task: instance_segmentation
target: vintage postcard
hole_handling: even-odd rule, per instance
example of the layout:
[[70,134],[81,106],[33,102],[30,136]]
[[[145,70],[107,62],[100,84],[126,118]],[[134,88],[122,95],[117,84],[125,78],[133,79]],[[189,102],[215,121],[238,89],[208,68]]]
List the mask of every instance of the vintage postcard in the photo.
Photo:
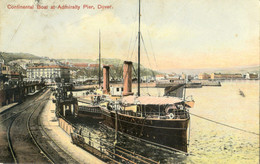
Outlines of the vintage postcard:
[[253,0],[134,0],[0,0],[0,163],[173,163],[259,163],[259,157],[259,1]]

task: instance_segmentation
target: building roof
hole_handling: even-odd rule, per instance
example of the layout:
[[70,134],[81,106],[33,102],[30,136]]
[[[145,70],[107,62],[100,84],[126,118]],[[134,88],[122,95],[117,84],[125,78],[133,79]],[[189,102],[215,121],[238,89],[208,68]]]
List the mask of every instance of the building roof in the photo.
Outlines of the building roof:
[[172,77],[176,76],[176,74],[167,74],[168,77]]
[[99,67],[99,64],[89,64],[89,67]]
[[28,67],[28,69],[37,69],[50,68],[65,68],[65,69],[70,67],[64,66],[55,65],[51,65],[49,66],[40,66]]
[[165,75],[158,74],[158,75],[155,76],[157,77],[165,77]]
[[78,67],[88,67],[88,63],[74,63],[73,66]]
[[130,104],[134,104],[151,105],[165,105],[170,104],[181,103],[183,100],[179,98],[175,97],[163,97],[147,96],[142,96],[138,97],[134,96],[127,96],[123,97],[122,101],[124,105]]

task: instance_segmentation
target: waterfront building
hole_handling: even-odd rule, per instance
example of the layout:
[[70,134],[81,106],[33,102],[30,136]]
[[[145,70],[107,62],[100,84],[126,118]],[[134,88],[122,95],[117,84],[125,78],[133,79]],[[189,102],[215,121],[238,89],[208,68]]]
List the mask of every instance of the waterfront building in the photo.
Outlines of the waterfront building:
[[212,73],[211,75],[211,79],[242,79],[243,78],[242,74],[237,74],[239,73],[233,74],[228,74],[216,73]]
[[180,80],[181,79],[187,81],[189,81],[193,79],[194,78],[190,75],[189,75],[182,73],[181,76]]
[[211,78],[211,75],[210,75],[206,73],[201,73],[198,75],[198,79],[205,80],[207,80]]
[[166,79],[173,80],[179,80],[180,78],[180,76],[174,73],[170,74],[168,74],[166,75]]
[[245,78],[248,79],[258,79],[258,74],[256,73],[247,73]]
[[193,79],[195,80],[199,79],[198,75],[194,75]]
[[154,82],[155,81],[155,77],[149,76],[142,76],[141,79],[142,82],[151,83],[149,82]]
[[186,79],[186,74],[182,73],[181,75],[181,79]]
[[52,65],[48,66],[44,66],[28,67],[26,71],[27,71],[27,79],[30,81],[38,80],[43,80],[46,82],[52,83],[55,82],[55,79],[64,79],[64,82],[69,82],[70,80],[70,71],[69,67],[56,65]]
[[10,80],[11,79],[13,81],[17,81],[21,80],[22,76],[22,74],[19,74],[21,73],[11,71],[10,75],[8,76]]
[[7,76],[11,74],[11,72],[10,67],[4,64],[5,63],[0,63],[0,74],[3,75],[7,75]]
[[11,70],[10,66],[6,65],[5,64],[4,60],[0,60],[0,76],[1,80],[4,80],[2,81],[7,82],[9,80],[17,81],[19,80],[21,75],[17,72],[11,71]]
[[159,74],[157,75],[156,75],[155,79],[156,77],[156,81],[159,81],[165,79],[165,75]]

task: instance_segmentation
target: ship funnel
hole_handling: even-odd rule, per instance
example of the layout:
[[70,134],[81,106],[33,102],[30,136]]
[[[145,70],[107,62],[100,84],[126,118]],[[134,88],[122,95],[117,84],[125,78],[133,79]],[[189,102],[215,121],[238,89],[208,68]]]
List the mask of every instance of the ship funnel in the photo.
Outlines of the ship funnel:
[[108,94],[110,90],[109,85],[109,66],[103,66],[103,92],[104,94]]
[[124,87],[123,90],[123,96],[132,95],[133,95],[132,90],[132,62],[130,61],[124,61],[123,74]]

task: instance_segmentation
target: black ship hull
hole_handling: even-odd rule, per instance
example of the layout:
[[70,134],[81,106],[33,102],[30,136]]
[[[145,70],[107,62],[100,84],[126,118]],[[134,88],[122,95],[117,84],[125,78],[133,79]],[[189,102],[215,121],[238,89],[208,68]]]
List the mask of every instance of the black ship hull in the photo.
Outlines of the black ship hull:
[[[187,130],[189,123],[189,118],[183,119],[164,119],[148,118],[138,117],[117,113],[117,118],[114,111],[110,111],[105,109],[102,110],[103,120],[103,124],[114,129],[116,129],[120,132],[139,138],[146,141],[161,145],[167,148],[171,148],[185,152],[187,152]],[[117,124],[115,123],[117,119]]]

